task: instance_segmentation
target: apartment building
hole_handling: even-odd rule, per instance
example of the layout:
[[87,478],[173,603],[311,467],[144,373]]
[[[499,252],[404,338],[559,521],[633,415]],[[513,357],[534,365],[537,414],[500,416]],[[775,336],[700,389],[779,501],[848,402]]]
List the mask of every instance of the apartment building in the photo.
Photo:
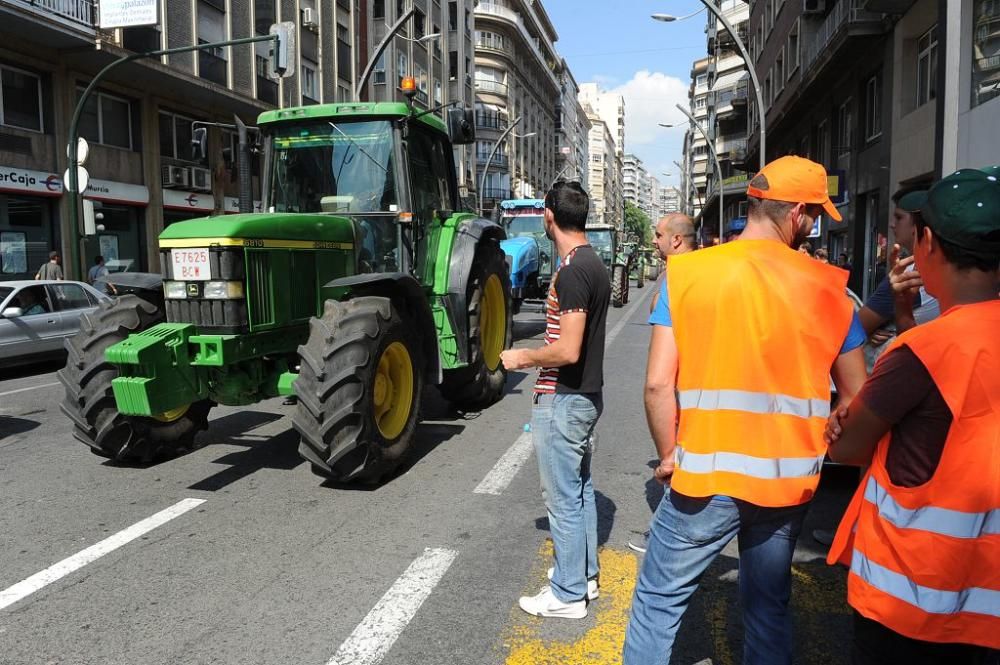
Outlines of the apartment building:
[[556,134],[556,179],[575,180],[586,183],[589,158],[589,135],[591,124],[579,100],[579,87],[566,61],[562,59],[559,76],[561,87],[560,101],[557,107],[555,130]]
[[[537,196],[544,193],[555,178],[558,139],[556,125],[563,86],[560,80],[561,59],[554,48],[558,36],[541,2],[530,0],[492,0],[477,3],[474,10],[475,45],[474,83],[477,120],[476,181],[485,183],[483,200],[487,211],[504,198]],[[518,123],[499,146],[487,169],[488,157],[500,138],[513,121]]]
[[[267,78],[267,43],[136,60],[117,69],[100,84],[83,113],[79,132],[91,145],[86,165],[91,181],[83,196],[94,202],[100,217],[97,234],[83,238],[77,247],[84,267],[99,253],[119,269],[148,270],[158,267],[156,239],[163,227],[181,219],[237,211],[236,133],[224,128],[210,127],[207,158],[192,153],[193,121],[232,123],[235,114],[251,126],[259,113],[277,105],[309,104],[349,98],[357,68],[354,56],[357,15],[349,0],[258,0],[252,3],[227,3],[222,0],[159,0],[160,25],[98,31],[96,4],[91,0],[4,0],[0,10],[0,280],[31,278],[51,250],[61,251],[70,276],[81,273],[72,263],[72,231],[63,181],[70,119],[82,90],[100,69],[121,55],[266,34],[272,22],[293,21],[299,26],[293,76],[277,81]],[[254,178],[254,201],[260,200],[260,183]]]
[[[625,143],[625,106],[624,97],[603,91],[596,83],[586,83],[580,85],[579,101],[589,113],[592,121],[595,116],[602,120],[612,139],[612,154],[602,153],[602,160],[605,165],[604,171],[611,186],[606,193],[606,204],[603,219],[605,223],[611,223],[620,227],[623,223],[623,189],[622,176],[624,167]],[[590,144],[592,163],[594,159],[595,137],[592,129]]]
[[591,126],[589,133],[589,165],[587,179],[587,190],[590,196],[590,212],[587,224],[608,224],[621,228],[623,221],[623,201],[620,184],[621,172],[617,165],[616,145],[611,131],[600,115],[585,104],[585,111]]
[[[690,214],[696,219],[700,218],[706,200],[710,174],[714,174],[714,165],[711,160],[707,142],[702,132],[692,127],[685,131],[682,170],[682,187]],[[702,128],[707,132],[709,127],[708,117],[709,71],[710,57],[701,57],[692,62],[691,81],[688,94],[690,111]]]

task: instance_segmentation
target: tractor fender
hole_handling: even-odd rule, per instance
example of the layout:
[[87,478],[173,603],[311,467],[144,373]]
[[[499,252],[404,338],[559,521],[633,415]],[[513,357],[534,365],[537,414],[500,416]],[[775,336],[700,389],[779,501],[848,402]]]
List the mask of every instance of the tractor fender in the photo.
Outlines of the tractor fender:
[[467,313],[467,283],[479,244],[484,240],[494,240],[499,243],[503,242],[507,237],[503,227],[485,218],[471,218],[460,223],[456,231],[451,253],[447,295],[447,301],[453,320],[459,357],[462,362],[468,362],[468,343],[469,335]]
[[390,298],[401,313],[416,326],[425,360],[425,379],[436,385],[441,382],[441,364],[438,349],[437,332],[427,297],[419,282],[410,274],[398,273],[366,273],[335,279],[325,284],[323,289],[347,288],[349,294],[346,298],[361,296],[377,296]]
[[162,311],[164,309],[163,276],[158,273],[132,272],[121,272],[117,273],[110,273],[97,278],[94,285],[97,289],[110,295],[122,296],[132,294],[153,305]]
[[512,289],[525,288],[530,275],[538,273],[540,268],[539,249],[538,244],[534,238],[521,236],[523,237],[508,238],[500,243],[502,249],[508,257],[510,266],[510,276]]

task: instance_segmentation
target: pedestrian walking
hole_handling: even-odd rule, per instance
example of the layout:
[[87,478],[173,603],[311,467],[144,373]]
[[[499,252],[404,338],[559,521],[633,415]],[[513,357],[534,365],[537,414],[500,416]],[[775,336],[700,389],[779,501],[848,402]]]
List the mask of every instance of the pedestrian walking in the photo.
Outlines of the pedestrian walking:
[[990,649],[1000,649],[1000,401],[1000,296],[1000,183],[995,175],[969,168],[950,175],[923,194],[915,231],[914,255],[925,289],[939,300],[942,316],[906,331],[892,342],[854,401],[831,416],[826,433],[832,460],[870,466],[841,523],[827,561],[849,564],[848,602],[854,610],[853,662],[857,665],[886,663],[970,665],[989,662]]
[[671,259],[665,293],[658,305],[663,322],[655,328],[650,350],[664,376],[656,408],[649,410],[649,425],[660,460],[653,476],[670,485],[653,518],[648,548],[640,569],[624,646],[624,665],[666,665],[682,618],[703,573],[732,538],[738,538],[740,554],[739,583],[745,633],[743,663],[792,663],[791,618],[788,607],[791,591],[791,559],[808,505],[816,490],[825,453],[823,432],[830,409],[830,373],[842,400],[849,401],[864,382],[863,333],[846,293],[847,273],[796,251],[822,213],[841,219],[828,196],[825,168],[806,159],[787,155],[765,166],[748,184],[748,226],[737,241]]
[[821,247],[815,251],[814,258],[825,264],[829,264],[829,252],[825,247]]
[[94,261],[94,265],[88,270],[88,282],[93,286],[99,278],[108,275],[109,271],[105,265],[105,261],[103,256],[97,255]]
[[533,395],[531,429],[554,548],[555,564],[549,572],[550,582],[538,595],[519,598],[519,605],[527,613],[543,617],[584,618],[587,614],[587,602],[598,596],[597,511],[591,474],[593,433],[603,408],[602,397],[606,315],[610,299],[610,283],[605,265],[587,241],[585,230],[590,198],[578,183],[557,182],[545,196],[544,223],[547,236],[552,239],[561,262],[552,280],[547,299],[545,344],[538,348],[505,350],[500,357],[508,370],[541,367]]
[[[669,269],[669,257],[688,253],[697,249],[695,242],[696,236],[693,220],[687,215],[680,213],[671,213],[658,221],[655,231],[655,242],[657,249]],[[651,410],[658,409],[664,398],[662,391],[664,382],[673,385],[673,380],[665,380],[661,356],[650,353],[648,363],[644,395],[645,409],[649,420]],[[652,327],[652,336],[658,336],[657,327],[664,324],[662,311],[657,314],[657,307],[662,296],[665,300],[666,268],[658,283],[657,291],[654,295],[648,322]],[[635,552],[646,553],[649,535],[647,529],[638,538],[630,539],[626,545]],[[654,343],[651,338],[651,350]]]
[[60,264],[61,260],[60,254],[53,250],[49,255],[49,261],[42,265],[35,276],[35,280],[64,280],[64,275],[63,270]]

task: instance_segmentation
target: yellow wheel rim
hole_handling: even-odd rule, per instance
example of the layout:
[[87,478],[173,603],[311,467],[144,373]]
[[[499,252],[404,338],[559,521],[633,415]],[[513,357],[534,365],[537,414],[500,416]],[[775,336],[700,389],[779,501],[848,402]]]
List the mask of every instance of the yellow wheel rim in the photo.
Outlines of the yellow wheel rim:
[[185,405],[183,406],[168,410],[162,413],[151,416],[158,421],[167,423],[176,421],[185,415],[191,405]]
[[379,360],[374,380],[373,391],[373,399],[375,418],[378,428],[383,437],[388,440],[394,439],[400,435],[408,422],[413,406],[414,375],[411,357],[405,345],[400,342],[393,342],[383,352]]
[[488,277],[483,290],[480,309],[480,341],[485,364],[490,371],[496,370],[500,362],[500,355],[504,347],[506,328],[506,300],[500,279],[497,275],[493,274]]

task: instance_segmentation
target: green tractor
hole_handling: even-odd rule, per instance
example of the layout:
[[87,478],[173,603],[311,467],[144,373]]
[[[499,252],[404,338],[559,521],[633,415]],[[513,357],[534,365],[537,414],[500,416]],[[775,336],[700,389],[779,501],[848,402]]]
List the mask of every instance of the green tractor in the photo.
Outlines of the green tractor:
[[413,441],[424,386],[433,385],[460,410],[482,409],[501,398],[506,378],[499,354],[512,343],[511,296],[501,226],[460,210],[452,146],[474,142],[470,110],[449,109],[447,121],[403,103],[345,103],[269,111],[258,118],[264,156],[263,213],[220,216],[171,224],[160,236],[162,300],[125,295],[83,318],[80,333],[68,342],[68,364],[59,374],[67,392],[62,408],[73,421],[75,435],[99,455],[123,462],[150,463],[193,447],[213,405],[247,406],[281,394],[298,398],[292,424],[301,436],[299,452],[318,474],[337,480],[374,482],[395,468]]
[[611,278],[612,306],[617,308],[626,305],[629,299],[630,275],[636,256],[638,246],[634,239],[630,238],[624,241],[617,243],[615,257],[612,266]]

